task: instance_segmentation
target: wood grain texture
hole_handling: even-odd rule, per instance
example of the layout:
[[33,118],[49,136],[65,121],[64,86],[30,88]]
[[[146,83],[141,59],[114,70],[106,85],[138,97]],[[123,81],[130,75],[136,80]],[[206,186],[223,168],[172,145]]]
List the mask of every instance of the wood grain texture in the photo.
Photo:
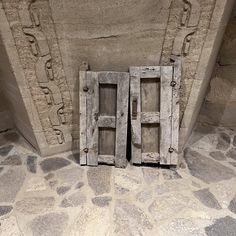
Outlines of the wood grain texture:
[[88,89],[87,96],[87,146],[88,150],[87,157],[87,165],[93,166],[97,166],[98,164],[98,131],[97,118],[99,111],[99,89],[98,84],[97,73],[95,72],[87,72],[87,85]]
[[159,153],[159,144],[160,142],[159,135],[160,137],[159,132],[160,129],[159,124],[143,124],[141,125],[142,143],[142,153],[145,152],[154,152]]
[[159,153],[155,152],[150,152],[148,153],[142,153],[142,162],[145,163],[158,163],[160,161],[160,157]]
[[98,162],[102,164],[114,165],[115,163],[115,156],[113,155],[98,155]]
[[[140,164],[142,163],[141,150],[141,103],[140,88],[140,84],[139,69],[135,67],[131,67],[130,70],[130,104],[131,134],[131,160],[133,164]],[[132,119],[133,107],[133,99],[137,100],[137,112],[136,119]]]
[[79,101],[80,111],[80,165],[86,165],[87,163],[87,153],[83,151],[87,148],[87,134],[86,109],[87,104],[86,99],[87,101],[86,94],[88,94],[84,91],[83,90],[84,87],[87,87],[86,80],[86,71],[84,70],[85,71],[80,71],[79,76],[80,84],[79,91],[79,95],[80,103]]
[[173,68],[170,66],[164,66],[162,67],[161,68],[161,94],[160,115],[160,126],[161,130],[160,135],[160,163],[163,164],[170,164],[171,162],[171,155],[169,151],[170,145],[171,145],[172,119],[172,88],[170,85],[172,78]]
[[171,155],[171,163],[169,164],[176,165],[177,165],[178,161],[178,153],[179,147],[178,149],[179,143],[179,98],[179,94],[181,75],[181,62],[180,58],[176,57],[175,59],[173,76],[173,80],[176,84],[172,89],[172,133],[171,146],[174,150],[172,154]]
[[101,127],[100,129],[99,127],[99,150],[98,154],[101,155],[115,155],[116,139],[116,130],[112,128]]
[[99,116],[98,119],[98,127],[103,127],[112,128],[116,128],[116,117],[114,116]]
[[117,78],[118,76],[118,82],[117,91],[118,89],[117,98],[117,107],[116,134],[116,149],[115,166],[123,168],[126,167],[127,163],[126,153],[127,137],[127,133],[128,113],[129,89],[129,73],[118,73]]
[[141,123],[143,124],[147,124],[160,123],[160,113],[158,112],[141,112]]

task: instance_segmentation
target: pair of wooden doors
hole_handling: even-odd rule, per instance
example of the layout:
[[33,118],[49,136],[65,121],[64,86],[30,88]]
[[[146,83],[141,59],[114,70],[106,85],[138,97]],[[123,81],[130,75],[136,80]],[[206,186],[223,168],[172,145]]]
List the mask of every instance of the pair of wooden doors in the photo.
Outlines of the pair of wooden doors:
[[130,115],[131,133],[131,160],[133,164],[152,163],[157,163],[169,165],[176,165],[178,158],[179,107],[179,93],[180,65],[176,64],[172,66],[162,66],[130,67],[129,73],[123,72],[94,72],[83,69],[80,72],[80,165],[86,165],[95,166],[99,163],[113,164],[117,167],[125,167],[127,163],[126,151],[127,147],[128,115]]

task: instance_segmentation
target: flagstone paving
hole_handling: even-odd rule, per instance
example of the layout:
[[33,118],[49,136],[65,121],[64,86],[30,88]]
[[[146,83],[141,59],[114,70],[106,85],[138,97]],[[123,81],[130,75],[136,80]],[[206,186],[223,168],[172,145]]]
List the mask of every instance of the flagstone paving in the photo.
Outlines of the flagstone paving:
[[36,153],[23,138],[13,131],[0,134],[0,236],[96,236],[189,236],[236,236],[236,228],[236,131],[228,128],[197,125],[184,151],[181,168],[171,169],[156,167],[128,165],[126,169],[120,169],[110,166],[102,165],[98,167],[83,167],[78,164],[79,155],[69,152],[43,158]]

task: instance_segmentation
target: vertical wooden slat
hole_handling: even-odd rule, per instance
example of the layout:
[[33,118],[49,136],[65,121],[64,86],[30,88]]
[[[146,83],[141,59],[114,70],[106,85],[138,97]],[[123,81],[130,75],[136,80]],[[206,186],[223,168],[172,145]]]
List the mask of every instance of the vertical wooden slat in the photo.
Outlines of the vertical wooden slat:
[[87,96],[86,87],[87,87],[86,80],[86,76],[88,68],[88,63],[84,64],[80,67],[79,80],[80,87],[79,88],[79,93],[80,99],[79,103],[80,107],[80,165],[86,165],[87,163],[86,158],[87,160],[87,153],[85,152],[87,147],[87,144],[86,139],[87,135],[86,114],[86,94]]
[[173,68],[170,66],[165,66],[161,67],[161,94],[160,115],[160,146],[160,163],[163,164],[170,164],[171,162],[171,157],[169,149],[171,145],[171,141],[172,121],[172,89],[171,85]]
[[129,88],[129,74],[127,73],[119,73],[119,76],[117,90],[117,111],[116,118],[117,116],[116,125],[116,145],[115,162],[115,166],[123,168],[126,167],[127,163],[126,153],[127,137],[127,133],[128,113],[128,108]]
[[98,84],[97,73],[95,72],[87,72],[87,85],[88,89],[87,96],[87,146],[88,150],[87,157],[87,165],[93,166],[97,166],[98,164],[98,127],[97,120],[98,122],[99,104],[99,89]]
[[[141,164],[142,160],[141,149],[141,100],[140,93],[141,89],[140,88],[140,77],[139,68],[137,67],[130,67],[130,109],[131,129],[131,147],[132,163],[137,164]],[[135,117],[133,116],[135,107],[133,106],[137,106],[137,111],[135,111],[137,113]],[[134,102],[136,99],[136,105]]]
[[175,165],[177,165],[178,161],[178,153],[179,133],[179,93],[181,74],[181,61],[177,56],[175,59],[173,75],[173,80],[175,84],[174,85],[172,89],[172,133],[171,146],[173,149],[173,153],[171,153],[171,160],[170,164]]

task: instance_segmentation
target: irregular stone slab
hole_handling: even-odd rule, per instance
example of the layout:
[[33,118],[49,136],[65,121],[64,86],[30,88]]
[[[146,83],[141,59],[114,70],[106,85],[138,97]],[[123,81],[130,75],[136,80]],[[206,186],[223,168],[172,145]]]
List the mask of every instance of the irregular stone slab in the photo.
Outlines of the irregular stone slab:
[[158,181],[159,180],[160,170],[157,168],[142,168],[143,175],[144,179],[147,184],[151,184]]
[[236,214],[236,194],[235,197],[231,200],[229,205],[228,208],[230,211]]
[[115,183],[115,194],[122,195],[126,194],[126,193],[130,192],[130,190],[126,188],[122,187]]
[[83,179],[84,173],[84,169],[83,169],[78,166],[77,167],[73,167],[68,169],[63,169],[59,170],[55,173],[56,175],[56,177],[55,177],[60,183],[60,185],[66,185],[71,186],[77,183],[78,181]]
[[22,162],[20,156],[16,155],[13,155],[9,156],[4,160],[0,163],[0,165],[9,165],[13,166],[18,165],[22,165]]
[[27,159],[27,170],[32,173],[36,173],[37,171],[37,156],[28,156]]
[[69,236],[97,236],[114,235],[109,232],[110,230],[110,215],[109,208],[103,208],[97,207],[93,205],[92,207],[88,207],[86,206],[80,209],[79,214],[74,218],[76,219],[72,226],[70,227],[71,229],[68,235]]
[[159,228],[159,231],[157,235],[162,236],[201,236],[205,236],[205,233],[200,229],[199,229],[198,225],[197,225],[190,219],[176,218],[178,219],[174,219],[169,222],[165,224],[161,224]]
[[84,183],[82,182],[78,182],[75,187],[75,189],[79,189],[83,187],[84,185]]
[[15,216],[11,216],[8,218],[0,220],[0,235],[5,236],[23,236],[23,234],[20,230]]
[[70,190],[71,187],[69,186],[61,186],[56,189],[58,190],[56,190],[58,195],[63,195]]
[[6,214],[10,213],[13,209],[13,207],[11,206],[0,206],[0,216],[6,215]]
[[112,199],[112,198],[108,196],[103,196],[105,197],[96,197],[92,198],[92,203],[97,206],[102,207],[110,206],[109,205],[109,204]]
[[113,219],[114,227],[114,235],[120,236],[129,235],[150,235],[152,234],[148,234],[153,228],[153,226],[147,215],[138,207],[133,204],[127,202],[125,201],[119,200],[115,202],[114,215],[114,221]]
[[205,228],[205,231],[208,236],[235,236],[236,228],[236,220],[233,218],[229,216],[225,216],[227,217],[220,218],[215,221],[215,223]]
[[13,169],[9,169],[7,172],[0,176],[0,201],[3,202],[13,202],[18,192],[23,184],[23,183],[25,179],[25,174],[24,170],[20,167],[16,167],[16,165]]
[[234,198],[235,194],[235,188],[232,186],[236,186],[236,178],[233,178],[233,179],[225,181],[223,181],[211,186],[210,189],[210,190],[214,195],[220,204],[222,208],[227,209],[229,205],[231,200]]
[[148,189],[144,190],[140,192],[136,195],[136,199],[140,202],[144,203],[152,199],[152,190]]
[[26,192],[41,191],[43,191],[47,189],[47,186],[43,177],[38,176],[34,176],[30,178],[27,181],[27,183]]
[[230,146],[230,144],[231,140],[229,135],[225,133],[220,133],[218,137],[218,142],[216,148],[216,149],[221,150],[227,150]]
[[232,166],[236,167],[236,162],[229,162]]
[[80,205],[83,205],[86,201],[86,196],[80,191],[77,192],[72,194],[68,197],[64,199],[63,200],[61,204],[61,207],[76,207]]
[[104,194],[105,193],[109,193],[110,191],[111,170],[111,168],[110,166],[106,166],[100,165],[101,166],[94,167],[90,167],[88,171],[87,172],[88,183],[91,188],[95,194],[96,195]]
[[125,169],[118,168],[114,169],[115,185],[117,194],[124,194],[130,192],[132,192],[140,188],[142,184],[143,178],[143,174],[141,168],[137,167],[133,166],[135,167],[126,166],[128,167]]
[[64,231],[66,228],[69,217],[68,216],[66,213],[50,213],[34,218],[32,222],[29,223],[32,233],[32,235],[37,236],[62,236]]
[[44,175],[45,180],[48,180],[53,178],[54,177],[54,173],[51,173],[47,174],[45,177]]
[[206,183],[216,182],[228,179],[230,179],[235,176],[235,172],[231,169],[213,160],[202,155],[196,151],[189,149],[191,148],[186,148],[184,153],[184,157],[185,159],[191,174],[195,177],[200,179]]
[[203,204],[208,207],[211,208],[218,209],[216,210],[222,209],[219,203],[215,197],[209,190],[209,189],[205,188],[207,189],[203,189],[196,191],[193,192],[194,196]]
[[226,160],[226,156],[224,155],[225,154],[220,151],[213,151],[215,152],[210,152],[209,156],[210,155],[213,159],[220,161]]
[[231,148],[226,154],[226,156],[232,159],[236,160],[236,148]]
[[159,195],[160,195],[170,192],[170,190],[167,186],[166,184],[163,184],[155,186],[154,191],[156,193]]
[[16,210],[24,214],[34,214],[43,213],[47,211],[52,209],[54,205],[55,201],[54,197],[29,197],[19,201],[15,203]]
[[164,169],[166,170],[162,170],[162,173],[165,180],[169,180],[178,179],[182,178],[181,175],[179,175],[177,171],[172,169]]
[[45,174],[46,173],[47,173],[51,171],[55,171],[64,167],[70,165],[70,161],[67,160],[59,157],[52,157],[54,158],[50,158],[43,160],[40,164],[41,168]]
[[173,192],[166,195],[156,197],[154,201],[152,202],[148,208],[149,211],[155,220],[158,222],[161,220],[164,220],[170,218],[178,213],[180,213],[184,210],[189,209],[194,209],[198,207],[199,206],[196,206],[195,202],[188,197],[181,194],[177,192]]
[[6,145],[8,146],[0,147],[0,156],[4,156],[8,155],[8,154],[12,149],[14,146],[12,145]]

